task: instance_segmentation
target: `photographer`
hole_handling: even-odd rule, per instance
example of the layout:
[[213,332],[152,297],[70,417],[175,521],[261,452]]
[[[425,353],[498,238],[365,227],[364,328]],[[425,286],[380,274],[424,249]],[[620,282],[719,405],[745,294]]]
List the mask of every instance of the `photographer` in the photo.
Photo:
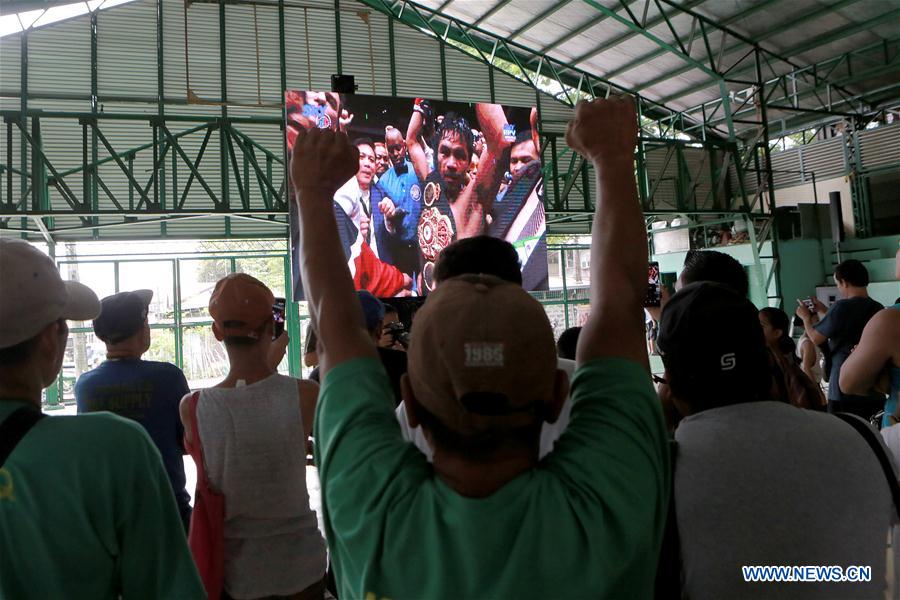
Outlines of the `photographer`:
[[[385,346],[382,342],[385,337],[382,324],[388,321],[387,305],[369,292],[364,290],[356,292],[363,314],[367,333],[376,345],[378,356],[386,372],[392,388],[394,399],[394,406],[399,405],[402,399],[400,383],[401,378],[407,371],[407,356],[404,348],[396,337],[388,334],[389,345]],[[320,384],[320,374],[318,365],[311,373],[309,378]],[[395,319],[388,324],[404,326],[397,318],[397,311],[395,307],[390,307]],[[400,347],[395,349],[394,343]]]
[[400,351],[405,351],[408,344],[409,334],[406,327],[400,319],[397,309],[392,305],[385,303],[384,306],[385,315],[382,321],[382,332],[378,342],[378,346],[384,348],[388,348]]

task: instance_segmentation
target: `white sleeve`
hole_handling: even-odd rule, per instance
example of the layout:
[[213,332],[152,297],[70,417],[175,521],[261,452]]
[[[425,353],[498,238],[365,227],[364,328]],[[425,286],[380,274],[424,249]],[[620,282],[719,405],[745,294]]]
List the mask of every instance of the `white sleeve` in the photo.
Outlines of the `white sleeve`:
[[432,462],[433,453],[422,431],[422,427],[411,427],[408,421],[405,406],[405,402],[401,402],[395,410],[395,414],[399,423],[404,440],[412,442],[426,457],[429,462]]

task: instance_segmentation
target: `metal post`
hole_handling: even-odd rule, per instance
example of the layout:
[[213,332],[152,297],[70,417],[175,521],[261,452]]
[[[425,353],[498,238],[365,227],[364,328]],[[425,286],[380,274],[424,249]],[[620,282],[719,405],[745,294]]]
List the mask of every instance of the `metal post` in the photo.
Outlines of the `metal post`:
[[36,117],[32,117],[32,131],[31,136],[34,146],[32,154],[31,181],[32,209],[36,211],[40,211],[45,209],[43,196],[42,192],[43,188],[43,177],[44,172],[43,165],[44,163],[42,150],[42,142],[40,128],[40,119]]
[[181,278],[180,259],[174,259],[173,283],[174,287],[173,294],[175,333],[175,358],[176,364],[180,369],[184,368],[183,334],[182,311],[182,294]]
[[[97,9],[90,12],[90,40],[91,62],[91,114],[96,117],[99,108],[98,103],[98,44]],[[83,203],[90,206],[93,211],[99,210],[99,201],[97,177],[94,172],[98,161],[98,138],[96,134],[96,128],[92,127],[91,161],[92,165],[90,179],[90,198],[83,198]],[[94,230],[93,235],[94,239],[99,239],[98,231]],[[93,224],[99,224],[99,218],[92,218]]]
[[639,133],[637,151],[637,175],[639,196],[642,204],[646,210],[649,193],[649,184],[646,166],[646,149],[644,139],[640,129],[642,118],[642,107],[639,101],[637,105]]
[[[133,179],[134,175],[134,154],[130,153],[126,155],[127,165],[127,171],[129,180]],[[130,212],[135,210],[134,202],[134,186],[130,185],[128,187],[128,203]]]
[[[28,91],[28,30],[21,32],[20,41],[20,108],[21,112],[20,119],[20,131],[27,131]],[[29,184],[27,175],[28,157],[28,146],[25,136],[20,136],[20,190],[23,201],[28,191]],[[28,224],[27,219],[23,217],[20,222],[22,229],[26,228]]]
[[[772,167],[771,162],[769,133],[766,106],[765,84],[762,73],[761,56],[761,49],[756,45],[754,53],[756,72],[759,116],[762,130],[761,140],[764,164],[763,166],[768,196],[768,203],[771,220],[770,232],[772,265],[775,287],[774,297],[781,303],[781,276],[780,262],[778,254],[778,224]],[[768,298],[772,298],[767,289],[763,290]]]
[[[285,23],[284,0],[278,0],[278,13],[279,35],[280,77],[281,90],[282,94],[286,89],[287,85],[286,80],[286,57],[285,34]],[[284,99],[282,98],[282,104]]]
[[[230,196],[229,191],[230,179],[227,141],[228,134],[227,87],[226,36],[225,0],[219,0],[219,34],[220,68],[221,125],[219,131],[219,142],[221,183],[222,187],[221,200],[226,210],[230,205]],[[231,219],[225,216],[225,237],[231,237]]]
[[445,102],[448,98],[448,94],[447,73],[445,55],[445,44],[442,39],[439,43],[439,52],[441,76],[442,94],[442,98]]
[[394,19],[391,17],[388,18],[388,31],[389,53],[391,88],[391,94],[396,97],[397,93],[396,65],[394,35]]
[[[59,407],[59,400],[63,386],[63,371],[61,368],[57,377],[56,384],[47,388],[45,392],[45,397],[48,408],[54,409]],[[56,250],[55,243],[49,243],[48,248],[49,256],[58,267],[58,264],[56,260]]]
[[720,80],[719,83],[720,94],[722,99],[722,107],[724,112],[728,133],[728,140],[734,142],[736,138],[735,133],[733,120],[730,101],[730,94],[724,80]]
[[491,65],[488,70],[489,83],[490,99],[491,104],[496,102],[495,95],[495,86],[494,71],[495,69],[493,65]]
[[554,192],[553,199],[553,205],[556,210],[562,210],[562,204],[560,196],[561,191],[560,191],[557,140],[555,135],[550,137],[550,145],[552,165],[553,188]]
[[568,299],[567,277],[566,264],[566,249],[560,249],[561,273],[563,293],[564,321],[565,329],[569,329]]
[[[163,44],[163,27],[162,0],[157,0],[156,23],[157,70],[157,114],[161,120],[164,116],[164,67]],[[166,211],[166,192],[165,161],[161,161],[157,168],[156,161],[158,146],[161,142],[158,138],[158,127],[154,123],[154,165],[158,172],[154,174],[154,199],[160,210]],[[160,225],[160,233],[164,238],[167,233],[167,224],[163,221]],[[177,199],[177,194],[172,196]],[[175,177],[173,168],[173,179]]]
[[341,28],[340,5],[340,0],[334,0],[335,37],[336,51],[337,73],[342,75],[342,51]]

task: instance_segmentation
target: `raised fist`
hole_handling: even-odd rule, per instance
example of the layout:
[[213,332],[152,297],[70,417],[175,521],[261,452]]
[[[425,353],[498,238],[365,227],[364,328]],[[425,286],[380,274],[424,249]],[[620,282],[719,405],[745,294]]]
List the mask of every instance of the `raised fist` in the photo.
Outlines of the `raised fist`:
[[353,120],[354,115],[345,109],[341,113],[339,121],[339,127],[340,131],[346,132]]
[[346,134],[332,131],[328,129],[299,130],[293,149],[290,172],[292,185],[297,189],[314,187],[326,189],[331,195],[357,173],[359,166],[359,153],[356,147],[351,144]]
[[575,112],[575,118],[569,123],[566,133],[566,142],[568,146],[586,158],[596,162],[617,159],[632,160],[636,145],[638,128],[634,97],[627,95],[578,103]]
[[397,211],[396,207],[393,202],[390,198],[385,198],[380,201],[378,205],[380,212],[384,215],[386,219],[394,219],[397,215]]

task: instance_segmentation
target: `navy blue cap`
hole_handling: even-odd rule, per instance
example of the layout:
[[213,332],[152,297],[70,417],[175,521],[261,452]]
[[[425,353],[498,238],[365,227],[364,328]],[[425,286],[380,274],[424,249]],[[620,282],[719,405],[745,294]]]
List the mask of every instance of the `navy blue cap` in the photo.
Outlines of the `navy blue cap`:
[[106,297],[101,300],[101,313],[93,322],[93,326],[96,336],[106,343],[111,344],[122,342],[137,333],[141,328],[147,318],[149,305],[154,292],[146,290],[129,291],[123,292]]
[[374,330],[382,322],[385,313],[384,304],[376,297],[368,291],[360,289],[357,293],[364,314],[366,329],[370,331]]
[[703,381],[709,389],[718,386],[725,395],[736,386],[746,389],[755,386],[754,392],[761,394],[767,391],[770,385],[768,352],[755,305],[728,286],[711,282],[696,282],[684,287],[667,302],[662,313],[657,341],[657,347],[668,371],[677,371],[682,381]]

